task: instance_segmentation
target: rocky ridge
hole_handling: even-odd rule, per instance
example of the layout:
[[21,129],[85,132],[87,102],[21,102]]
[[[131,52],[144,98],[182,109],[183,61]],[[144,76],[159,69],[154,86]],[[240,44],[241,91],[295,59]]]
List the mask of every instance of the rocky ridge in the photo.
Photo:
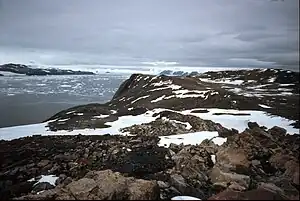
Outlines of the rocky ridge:
[[[239,72],[231,71],[210,72],[195,76],[185,77],[153,76],[149,75],[133,74],[129,79],[122,83],[111,101],[104,104],[93,104],[83,105],[68,109],[58,113],[47,120],[50,120],[49,127],[52,130],[84,128],[101,128],[105,127],[107,122],[115,121],[118,117],[126,115],[139,115],[155,108],[162,108],[174,111],[180,111],[198,108],[215,108],[245,110],[257,110],[264,111],[271,115],[281,116],[294,121],[293,125],[299,129],[299,73],[295,72],[274,70],[244,70]],[[226,82],[217,82],[220,77],[224,78]],[[101,115],[105,115],[105,118],[94,118]],[[246,78],[242,76],[250,75]]]

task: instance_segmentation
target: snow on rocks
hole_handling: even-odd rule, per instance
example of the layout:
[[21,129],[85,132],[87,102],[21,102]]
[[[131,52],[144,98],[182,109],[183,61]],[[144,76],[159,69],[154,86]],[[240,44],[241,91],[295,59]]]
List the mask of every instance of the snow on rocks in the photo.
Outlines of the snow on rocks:
[[105,115],[101,114],[102,115],[94,116],[94,118],[105,118],[109,117],[109,115]]
[[176,120],[172,120],[165,117],[162,117],[162,120],[176,123],[185,125],[186,129],[189,130],[193,127],[189,124],[191,123],[178,121]]
[[[34,185],[34,186],[38,184],[43,182],[47,182],[52,185],[55,186],[55,184],[56,180],[60,177],[58,177],[54,175],[41,175],[41,177]],[[29,178],[28,182],[32,182],[37,180],[34,178],[30,179]]]
[[131,102],[132,104],[142,99],[148,98],[150,95],[148,95],[140,97],[135,100],[134,100]]
[[222,79],[214,79],[216,80],[204,78],[200,78],[200,81],[212,83],[225,84],[239,85],[245,82],[244,80],[231,80],[230,78]]
[[268,82],[275,82],[276,78],[277,77],[273,77],[273,78],[268,79]]
[[[227,128],[235,128],[240,132],[244,131],[247,127],[247,123],[250,121],[254,121],[261,125],[265,125],[268,129],[274,126],[279,126],[285,128],[290,135],[295,133],[299,134],[299,130],[290,125],[290,124],[294,122],[285,118],[277,116],[271,116],[267,114],[267,113],[263,111],[245,110],[222,109],[214,108],[198,108],[201,109],[205,109],[209,111],[206,113],[197,113],[191,112],[197,109],[183,111],[182,114],[188,114],[197,116],[203,119],[211,120],[222,125]],[[244,113],[251,114],[249,115],[241,115]],[[222,115],[215,115],[219,113]],[[238,114],[242,114],[237,117]]]
[[259,106],[263,108],[268,108],[266,109],[271,108],[273,107],[271,107],[266,105],[260,104],[258,104]]
[[176,196],[170,199],[173,200],[202,200],[200,199],[195,197],[189,196]]
[[216,156],[215,155],[211,155],[211,159],[214,164],[216,163]]
[[213,132],[207,131],[203,131],[199,132],[196,132],[184,134],[176,135],[164,136],[160,136],[160,140],[158,144],[159,146],[168,147],[169,147],[170,144],[173,143],[178,145],[182,143],[185,145],[195,145],[200,144],[203,140],[208,139],[210,139],[218,136],[218,132],[214,131]]
[[10,127],[0,128],[0,139],[7,140],[11,140],[23,137],[35,135],[76,135],[80,134],[85,135],[100,135],[109,134],[113,135],[115,134],[128,135],[125,133],[121,133],[120,130],[122,128],[131,126],[135,124],[150,123],[148,122],[154,121],[157,117],[151,116],[155,113],[162,111],[162,109],[154,109],[143,114],[134,116],[130,115],[124,116],[119,117],[118,120],[111,122],[107,122],[106,125],[111,126],[107,128],[91,129],[79,129],[70,131],[66,130],[52,131],[47,130],[47,122],[43,123],[26,125]]
[[154,103],[159,101],[164,100],[164,98],[167,96],[165,95],[162,96],[157,98],[158,99],[151,100],[151,103]]
[[160,81],[156,83],[151,84],[151,85],[156,87],[157,86],[169,85],[172,84],[172,80],[169,80],[165,81]]

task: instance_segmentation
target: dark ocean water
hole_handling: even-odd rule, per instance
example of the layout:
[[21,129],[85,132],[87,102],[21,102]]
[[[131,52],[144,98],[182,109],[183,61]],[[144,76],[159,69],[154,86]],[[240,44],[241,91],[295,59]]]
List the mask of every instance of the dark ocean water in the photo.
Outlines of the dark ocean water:
[[25,76],[21,75],[15,76],[6,76],[0,77],[0,127],[4,127],[36,123],[40,122],[60,111],[67,108],[83,104],[92,103],[103,103],[110,100],[121,83],[128,78],[129,74],[98,74],[100,75],[64,76]]

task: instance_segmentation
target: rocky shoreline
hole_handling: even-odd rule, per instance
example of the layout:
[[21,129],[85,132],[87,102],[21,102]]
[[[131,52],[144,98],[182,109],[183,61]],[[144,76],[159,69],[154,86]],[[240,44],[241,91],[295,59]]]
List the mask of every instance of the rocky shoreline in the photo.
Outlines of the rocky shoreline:
[[[93,72],[83,71],[63,70],[62,69],[50,68],[45,69],[41,68],[31,68],[31,67],[26,65],[9,63],[10,64],[6,64],[0,65],[0,71],[14,73],[23,75],[34,76],[56,75],[94,75],[94,73]],[[0,76],[5,76],[1,74],[0,74]]]
[[[111,101],[105,104],[91,104],[79,106],[62,111],[45,121],[50,133],[46,136],[42,133],[28,137],[0,141],[0,199],[30,200],[93,199],[154,199],[169,200],[177,196],[191,196],[204,200],[225,200],[274,199],[299,200],[299,153],[300,139],[299,132],[293,132],[299,125],[299,73],[272,69],[265,70],[208,72],[203,74],[195,74],[183,77],[155,76],[135,74],[122,84]],[[267,121],[273,121],[269,115],[275,115],[287,118],[286,129],[278,125],[283,120],[276,120],[272,125]],[[192,143],[183,140],[191,134],[195,134]],[[67,135],[51,135],[64,130]],[[79,133],[75,135],[69,135],[67,131]],[[86,130],[95,134],[83,134]],[[129,125],[126,121],[133,121]]]

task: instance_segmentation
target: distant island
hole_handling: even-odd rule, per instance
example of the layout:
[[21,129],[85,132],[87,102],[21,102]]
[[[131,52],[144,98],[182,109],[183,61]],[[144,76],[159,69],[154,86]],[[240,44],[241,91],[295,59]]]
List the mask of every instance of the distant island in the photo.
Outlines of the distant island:
[[[30,76],[35,75],[41,76],[50,75],[94,75],[95,73],[87,71],[81,71],[65,70],[53,68],[32,68],[29,66],[21,64],[16,64],[10,63],[6,64],[0,65],[0,73],[1,71],[13,73],[26,75]],[[3,76],[1,73],[0,76]]]

